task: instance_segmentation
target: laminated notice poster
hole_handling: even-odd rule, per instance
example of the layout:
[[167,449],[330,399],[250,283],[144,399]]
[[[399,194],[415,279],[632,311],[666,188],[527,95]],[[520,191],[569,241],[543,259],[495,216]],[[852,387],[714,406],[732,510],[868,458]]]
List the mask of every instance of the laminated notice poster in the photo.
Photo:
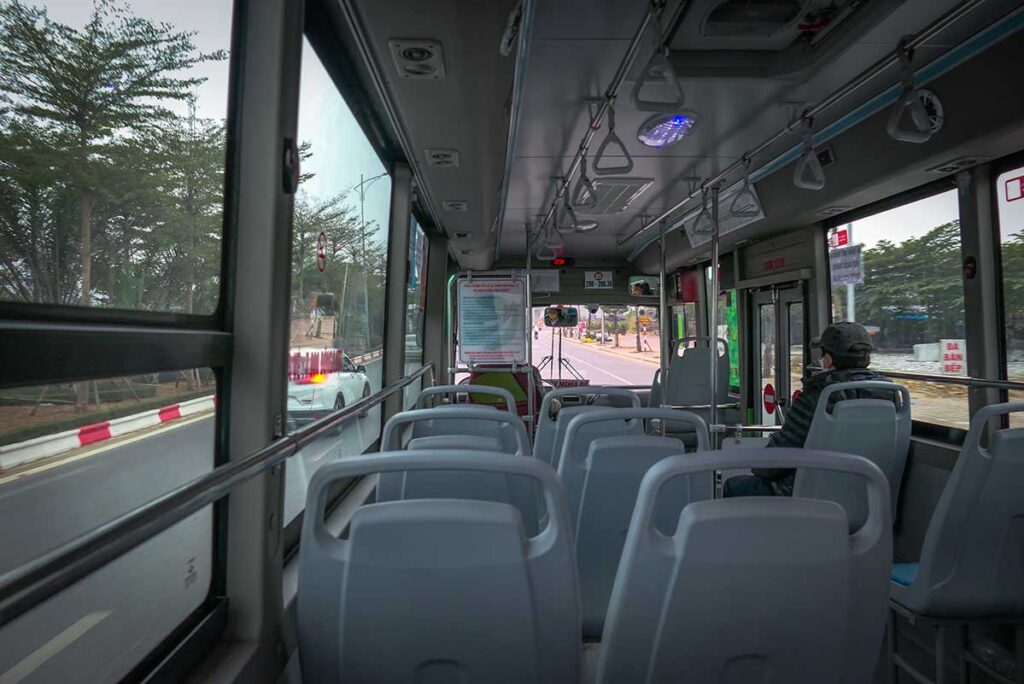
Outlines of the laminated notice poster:
[[470,364],[523,364],[527,362],[525,304],[525,285],[522,279],[496,279],[474,278],[460,280],[458,288],[459,336],[459,357],[462,362]]

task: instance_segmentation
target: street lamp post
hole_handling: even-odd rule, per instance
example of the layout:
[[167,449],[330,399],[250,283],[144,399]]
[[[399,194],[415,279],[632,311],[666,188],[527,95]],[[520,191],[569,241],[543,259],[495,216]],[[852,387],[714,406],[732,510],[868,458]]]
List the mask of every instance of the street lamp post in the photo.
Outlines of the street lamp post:
[[[364,208],[365,202],[365,192],[367,187],[376,181],[389,175],[386,171],[370,178],[364,178],[363,174],[360,174],[360,181],[357,187],[359,191],[360,207],[361,256],[364,269],[366,268],[367,261],[366,254],[366,235],[365,212]],[[367,352],[370,347],[370,329],[368,299],[368,283],[365,269],[363,286],[364,302],[364,313],[366,317],[364,346]]]

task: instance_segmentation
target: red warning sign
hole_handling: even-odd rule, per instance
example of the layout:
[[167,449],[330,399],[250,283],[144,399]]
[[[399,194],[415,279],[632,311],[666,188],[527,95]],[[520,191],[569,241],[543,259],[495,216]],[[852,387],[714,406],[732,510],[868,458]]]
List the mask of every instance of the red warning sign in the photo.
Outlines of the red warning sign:
[[763,393],[763,403],[765,411],[770,415],[774,414],[777,404],[777,400],[775,388],[771,383],[767,383],[764,388]]
[[1006,201],[1009,202],[1020,200],[1024,197],[1024,176],[1020,176],[1015,178],[1010,179],[1005,182],[1005,193]]

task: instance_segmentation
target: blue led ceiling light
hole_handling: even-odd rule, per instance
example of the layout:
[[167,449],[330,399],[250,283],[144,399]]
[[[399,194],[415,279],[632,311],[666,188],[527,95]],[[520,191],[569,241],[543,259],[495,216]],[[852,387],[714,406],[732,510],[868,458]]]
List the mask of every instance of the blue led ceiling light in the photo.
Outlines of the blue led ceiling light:
[[647,147],[661,148],[673,145],[692,133],[696,122],[695,113],[688,111],[670,113],[657,113],[646,120],[639,128],[637,134],[638,140]]

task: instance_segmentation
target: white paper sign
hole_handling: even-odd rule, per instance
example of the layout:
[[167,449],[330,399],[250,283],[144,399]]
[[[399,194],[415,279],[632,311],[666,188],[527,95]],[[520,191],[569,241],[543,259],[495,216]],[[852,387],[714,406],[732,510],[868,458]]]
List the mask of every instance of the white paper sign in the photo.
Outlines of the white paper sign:
[[962,339],[942,339],[940,342],[940,355],[943,373],[953,375],[966,375],[966,341]]
[[459,357],[462,362],[470,364],[524,364],[527,360],[525,305],[525,281],[520,279],[495,279],[476,278],[460,280],[458,289],[459,335]]
[[831,278],[832,285],[860,285],[864,283],[862,252],[862,245],[852,245],[845,247],[840,247],[829,251]]
[[560,291],[560,272],[556,269],[544,269],[540,270],[533,270],[531,273],[531,287],[533,292],[539,292],[556,293]]
[[585,289],[612,289],[613,285],[613,272],[609,270],[607,271],[585,271],[584,285]]

